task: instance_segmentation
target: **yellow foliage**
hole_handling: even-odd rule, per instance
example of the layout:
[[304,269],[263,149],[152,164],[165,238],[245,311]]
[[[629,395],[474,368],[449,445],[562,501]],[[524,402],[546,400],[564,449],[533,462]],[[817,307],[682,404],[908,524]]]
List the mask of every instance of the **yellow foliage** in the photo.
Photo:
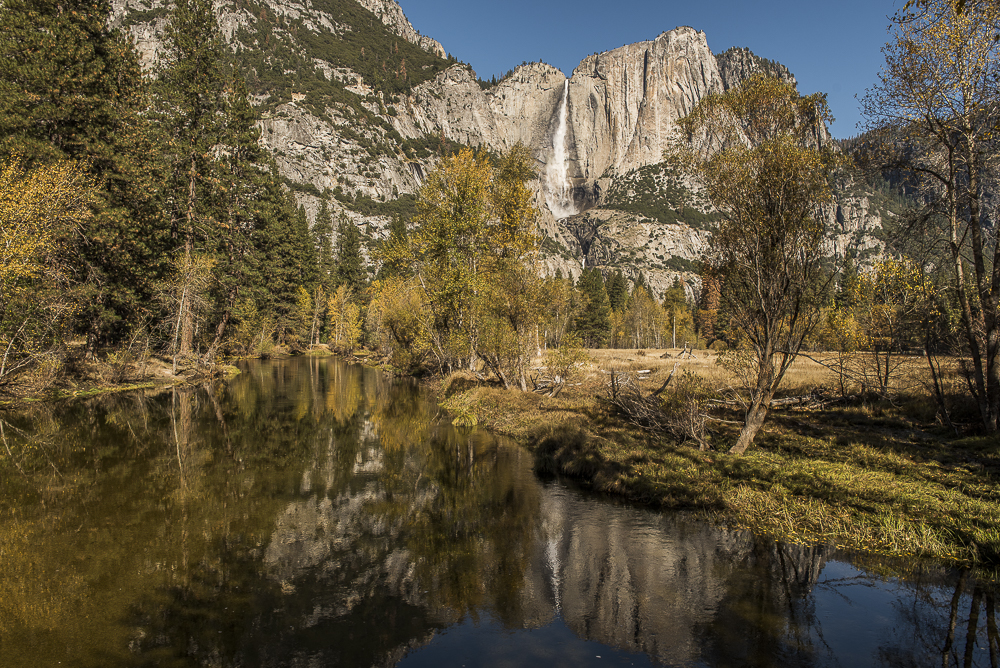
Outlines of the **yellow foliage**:
[[64,161],[26,170],[21,159],[15,156],[0,166],[0,383],[6,382],[32,365],[61,334],[60,328],[74,311],[66,286],[69,276],[66,265],[68,252],[64,247],[71,238],[74,231],[90,214],[89,206],[94,198],[94,185],[81,166]]
[[[418,201],[417,229],[410,235],[408,244],[392,244],[382,251],[383,262],[413,271],[422,306],[431,315],[426,332],[429,349],[442,369],[479,357],[508,386],[520,377],[522,386],[528,355],[529,336],[541,319],[540,286],[536,264],[539,240],[535,232],[536,209],[526,181],[532,174],[532,158],[528,150],[519,145],[494,162],[467,149],[442,161],[438,169],[428,175]],[[396,322],[402,326],[407,319],[405,336],[393,330],[397,342],[417,339],[417,314]]]
[[69,162],[55,163],[27,170],[19,157],[15,156],[0,167],[0,294],[8,294],[19,282],[40,277],[46,270],[59,269],[52,261],[58,238],[83,222],[90,214],[88,206],[93,201],[93,184],[79,165]]
[[360,307],[352,301],[350,292],[346,285],[341,285],[329,298],[327,308],[330,338],[330,345],[336,350],[346,353],[352,353],[356,348],[361,335]]

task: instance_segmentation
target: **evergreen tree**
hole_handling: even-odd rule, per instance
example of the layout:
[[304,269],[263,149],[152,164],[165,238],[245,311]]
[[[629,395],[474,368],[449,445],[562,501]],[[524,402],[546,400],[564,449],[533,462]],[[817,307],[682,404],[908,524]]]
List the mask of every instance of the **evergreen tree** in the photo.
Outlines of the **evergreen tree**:
[[687,299],[684,287],[679,278],[676,276],[671,286],[663,295],[663,308],[669,312],[674,310],[687,309]]
[[642,271],[640,271],[637,276],[634,282],[633,290],[641,288],[647,291],[647,293],[652,294],[646,279]]
[[215,217],[219,223],[210,238],[215,267],[214,299],[215,305],[214,325],[215,337],[204,358],[211,359],[220,347],[237,304],[244,297],[257,300],[262,289],[261,269],[262,257],[253,240],[269,222],[261,214],[258,201],[267,194],[267,183],[273,179],[270,169],[270,159],[259,143],[260,133],[256,125],[259,116],[249,102],[246,87],[242,80],[237,79],[229,89],[221,133],[226,159],[215,168],[220,187],[215,194]]
[[279,341],[287,341],[290,332],[295,331],[295,311],[300,287],[305,287],[302,283],[302,260],[301,245],[296,238],[299,213],[292,194],[284,192],[277,179],[267,181],[265,190],[259,199],[257,205],[261,212],[262,226],[256,238],[258,251],[266,258],[262,265],[262,283],[260,293],[262,310],[273,315]]
[[362,264],[360,233],[356,225],[352,224],[346,217],[342,216],[337,229],[337,243],[336,288],[344,284],[357,295],[364,287],[365,276]]
[[145,113],[148,103],[138,60],[130,40],[108,27],[109,3],[104,0],[11,0],[0,10],[0,155],[7,157],[17,152],[32,165],[68,158],[84,162],[99,184],[90,217],[81,223],[80,234],[72,238],[72,272],[76,277],[77,316],[87,332],[91,350],[97,342],[112,340],[123,334],[151,301],[152,283],[160,274],[163,238],[155,195],[155,150]]
[[297,280],[298,286],[311,291],[318,281],[319,273],[317,258],[317,251],[310,233],[306,211],[303,206],[299,206],[295,215],[292,241],[296,258],[296,265],[298,269]]
[[[229,80],[225,71],[227,55],[210,0],[177,0],[164,36],[166,66],[161,72],[157,88],[160,124],[167,129],[163,140],[167,143],[165,197],[173,235],[181,250],[185,265],[191,265],[190,258],[217,234],[219,210],[212,205],[218,205],[218,164],[214,157],[216,148],[225,139],[226,86]],[[195,315],[180,302],[181,335],[178,352],[183,355],[192,351]]]
[[847,257],[844,262],[839,278],[834,298],[836,307],[841,309],[854,307],[856,301],[856,297],[859,277],[855,260],[851,257]]
[[318,282],[328,294],[334,286],[336,263],[332,247],[333,224],[327,201],[323,200],[312,229],[312,236],[317,258]]
[[607,290],[609,306],[612,311],[620,311],[625,308],[627,302],[629,297],[627,282],[619,268],[611,277],[607,284]]
[[600,271],[594,267],[583,271],[579,279],[577,287],[584,297],[584,304],[575,321],[575,331],[584,341],[587,347],[600,347],[605,345],[611,330],[610,311],[607,294],[603,277]]

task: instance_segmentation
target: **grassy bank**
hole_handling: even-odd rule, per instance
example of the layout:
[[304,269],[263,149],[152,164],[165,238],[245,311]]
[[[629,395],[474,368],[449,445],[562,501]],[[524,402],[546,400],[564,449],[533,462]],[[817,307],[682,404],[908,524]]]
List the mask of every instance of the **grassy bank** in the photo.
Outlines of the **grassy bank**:
[[239,369],[227,363],[202,365],[192,362],[178,366],[175,373],[171,359],[148,356],[137,362],[130,360],[119,363],[113,363],[106,360],[84,360],[82,355],[69,358],[68,362],[48,368],[44,365],[0,389],[0,408],[11,408],[40,401],[49,401],[144,389],[188,383],[196,383],[215,378],[228,378],[240,373]]
[[[722,425],[715,430],[716,451],[705,451],[632,427],[601,400],[603,385],[598,367],[608,359],[598,361],[593,372],[555,398],[498,389],[464,378],[447,378],[440,388],[445,407],[473,417],[479,425],[512,436],[535,453],[538,470],[581,478],[596,489],[658,507],[702,510],[718,521],[788,540],[830,542],[842,547],[898,556],[916,555],[990,567],[1000,566],[1000,491],[996,486],[1000,465],[1000,439],[993,437],[957,438],[924,419],[929,411],[913,402],[903,408],[891,403],[849,403],[835,409],[774,412],[754,447],[743,457],[725,453],[728,442],[735,439],[736,426]],[[620,357],[616,363],[655,366],[647,360]]]

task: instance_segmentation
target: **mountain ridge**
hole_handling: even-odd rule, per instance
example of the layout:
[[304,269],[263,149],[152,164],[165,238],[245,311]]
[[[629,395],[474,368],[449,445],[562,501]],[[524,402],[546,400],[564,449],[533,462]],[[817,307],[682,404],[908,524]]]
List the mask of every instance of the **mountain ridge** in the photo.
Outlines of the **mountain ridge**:
[[[569,76],[546,63],[523,63],[494,85],[483,85],[471,66],[446,57],[443,45],[415,30],[395,0],[224,0],[215,6],[222,31],[262,113],[262,143],[275,159],[281,175],[313,221],[323,199],[336,215],[351,219],[362,231],[367,251],[386,235],[391,216],[402,210],[444,153],[463,145],[502,152],[521,142],[533,150],[540,177],[534,184],[542,232],[547,239],[544,270],[577,276],[585,265],[622,270],[633,279],[641,270],[652,288],[661,293],[679,276],[694,294],[699,284],[693,265],[706,250],[706,233],[685,221],[695,212],[711,217],[710,205],[693,195],[694,184],[660,177],[658,189],[689,193],[690,202],[649,204],[656,216],[642,214],[643,206],[623,200],[621,184],[660,163],[676,129],[676,122],[708,94],[723,92],[760,71],[796,81],[787,68],[740,48],[712,54],[705,33],[686,26],[663,32],[657,37],[585,57]],[[131,31],[147,68],[155,65],[167,12],[163,0],[114,0],[113,22]],[[833,244],[838,250],[882,224],[863,194],[842,195],[821,213],[838,232]],[[564,191],[572,216],[558,221],[546,204],[555,188]],[[565,157],[560,170],[547,169],[556,159],[555,136],[565,137]],[[552,184],[552,171],[564,173],[563,183]],[[611,190],[619,193],[617,206],[606,199]],[[589,238],[585,249],[579,234],[584,228]]]

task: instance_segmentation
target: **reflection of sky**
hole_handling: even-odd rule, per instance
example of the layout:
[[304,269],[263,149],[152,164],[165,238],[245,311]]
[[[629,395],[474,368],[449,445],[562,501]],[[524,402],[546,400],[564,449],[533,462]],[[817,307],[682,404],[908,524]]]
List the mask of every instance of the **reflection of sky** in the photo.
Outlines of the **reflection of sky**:
[[[877,576],[868,574],[844,562],[830,561],[825,566],[813,591],[815,603],[816,627],[812,632],[817,647],[833,648],[837,658],[833,665],[852,666],[924,666],[932,653],[939,655],[943,648],[953,590],[928,585],[919,593],[895,579],[883,580]],[[963,661],[971,597],[967,591],[960,600],[953,651],[958,652],[959,664]],[[990,666],[985,630],[980,627],[980,636],[973,657],[973,666]],[[934,624],[913,624],[917,617],[926,621],[937,620]],[[981,613],[980,626],[984,624],[985,613]]]
[[574,668],[584,666],[606,667],[611,666],[654,666],[646,654],[619,651],[597,642],[582,640],[567,627],[561,617],[541,628],[509,630],[491,618],[485,617],[478,624],[468,619],[435,636],[427,645],[412,651],[397,664],[397,668],[437,668],[444,666],[459,668],[473,668],[477,666],[489,666],[493,668]]

